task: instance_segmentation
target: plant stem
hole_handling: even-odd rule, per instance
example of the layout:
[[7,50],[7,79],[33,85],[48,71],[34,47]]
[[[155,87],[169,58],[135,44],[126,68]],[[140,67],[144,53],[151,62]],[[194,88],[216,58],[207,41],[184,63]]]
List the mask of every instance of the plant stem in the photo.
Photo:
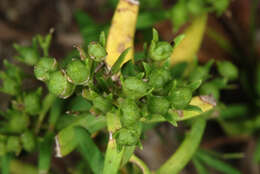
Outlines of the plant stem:
[[7,153],[1,157],[1,173],[4,174],[9,174],[10,172],[10,168],[11,154]]
[[134,155],[132,155],[131,159],[130,157],[130,162],[134,163],[135,164],[142,170],[143,174],[151,174],[151,171],[150,170],[144,162],[136,156]]
[[107,125],[109,133],[109,140],[105,156],[105,161],[104,165],[103,174],[117,174],[120,167],[121,162],[124,152],[124,147],[120,152],[117,148],[116,141],[113,137],[113,133],[115,133],[121,127],[120,120],[119,116],[115,113],[107,113],[106,118],[107,116]]
[[47,113],[55,100],[56,96],[55,96],[52,94],[46,94],[48,95],[44,98],[42,106],[42,109],[39,115],[35,129],[35,134],[38,134],[40,130],[41,126],[42,123]]
[[206,126],[206,122],[205,118],[201,117],[199,117],[192,123],[192,127],[191,130],[186,136],[184,140],[175,153],[156,171],[156,174],[167,174],[165,173],[177,174],[182,170],[191,159],[194,154],[199,146],[202,137]]

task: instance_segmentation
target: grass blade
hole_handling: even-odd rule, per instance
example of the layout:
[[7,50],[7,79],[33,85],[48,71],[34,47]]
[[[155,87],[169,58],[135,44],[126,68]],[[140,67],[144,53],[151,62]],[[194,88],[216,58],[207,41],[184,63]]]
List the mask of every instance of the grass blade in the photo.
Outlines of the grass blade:
[[11,154],[7,153],[1,157],[1,173],[4,174],[9,174],[10,172],[10,168]]
[[197,151],[196,156],[203,162],[209,166],[217,170],[226,174],[240,174],[242,173],[228,164],[224,162],[213,157],[206,152],[202,150],[198,150],[200,151]]
[[74,130],[76,135],[78,135],[75,138],[78,145],[78,148],[80,152],[83,157],[88,163],[94,174],[102,174],[102,172],[104,164],[104,158],[102,154],[96,145],[93,141],[91,137],[91,134],[85,129],[81,127],[75,127]]
[[111,69],[112,74],[115,74],[119,72],[121,66],[124,61],[127,54],[131,48],[127,48],[127,49],[123,51],[114,64]]
[[56,155],[57,157],[61,157],[65,156],[71,152],[75,149],[77,145],[75,141],[75,134],[76,136],[74,129],[75,126],[81,126],[88,130],[91,134],[105,127],[106,125],[106,121],[105,117],[102,116],[96,117],[90,114],[84,114],[77,116],[77,119],[67,127],[61,130],[58,134],[55,139],[56,141]]
[[194,167],[195,167],[198,174],[209,174],[209,173],[203,164],[196,158],[195,157],[192,161],[194,165]]
[[50,133],[51,134],[47,134],[44,138],[39,144],[39,150],[38,165],[38,169],[40,174],[47,174],[50,168],[52,153],[52,145],[54,141],[54,134]]

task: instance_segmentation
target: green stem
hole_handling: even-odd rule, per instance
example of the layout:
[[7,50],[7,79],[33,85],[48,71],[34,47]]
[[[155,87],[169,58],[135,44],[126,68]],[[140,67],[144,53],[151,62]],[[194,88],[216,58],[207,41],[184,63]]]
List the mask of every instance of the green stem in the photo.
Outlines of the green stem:
[[44,98],[43,103],[42,109],[39,115],[35,129],[35,134],[38,134],[39,130],[40,132],[41,125],[47,113],[55,100],[56,96],[53,95],[53,94],[49,94]]
[[63,104],[62,100],[58,98],[56,98],[55,101],[54,101],[50,111],[49,118],[49,123],[48,132],[53,132],[55,128],[56,123],[60,115],[61,115]]
[[1,173],[4,174],[9,174],[10,172],[10,168],[11,154],[7,153],[8,154],[3,155],[1,159]]
[[201,117],[199,117],[193,122],[191,130],[186,136],[184,140],[180,146],[177,150],[156,172],[156,174],[166,174],[164,173],[178,174],[186,165],[189,162],[196,151],[199,145],[206,126],[206,122],[205,118]]
[[134,155],[132,155],[131,159],[130,157],[130,162],[131,162],[135,164],[141,169],[143,174],[151,174],[151,172],[145,163],[140,159]]
[[117,174],[122,160],[125,149],[124,147],[120,152],[117,147],[116,141],[112,135],[114,133],[121,127],[120,120],[118,113],[107,113],[106,118],[107,116],[107,125],[109,133],[109,140],[105,156],[105,161],[104,165],[103,174]]

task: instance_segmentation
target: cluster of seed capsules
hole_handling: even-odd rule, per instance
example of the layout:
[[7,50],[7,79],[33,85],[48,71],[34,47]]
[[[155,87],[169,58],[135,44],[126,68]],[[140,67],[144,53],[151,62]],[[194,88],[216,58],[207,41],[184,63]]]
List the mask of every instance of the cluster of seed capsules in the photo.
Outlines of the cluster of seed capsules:
[[[192,96],[201,85],[200,93],[207,95],[212,94],[216,100],[219,96],[219,90],[227,85],[227,79],[236,79],[238,75],[238,71],[234,65],[226,61],[217,63],[218,71],[225,78],[219,78],[208,81],[210,76],[209,71],[214,61],[209,61],[205,66],[196,66],[192,72],[185,77],[176,75],[178,67],[171,67],[169,59],[173,50],[173,46],[167,42],[159,41],[158,34],[154,29],[153,38],[149,47],[145,47],[144,55],[142,59],[133,61],[129,61],[122,65],[129,49],[126,49],[120,56],[112,67],[106,66],[105,60],[107,53],[105,47],[105,39],[96,42],[92,42],[84,49],[77,47],[79,54],[78,58],[71,59],[65,63],[58,63],[55,59],[45,55],[40,57],[36,46],[32,47],[25,47],[14,45],[20,54],[19,59],[25,63],[34,67],[34,73],[36,78],[44,82],[48,88],[49,92],[63,99],[70,97],[75,93],[82,96],[93,103],[90,112],[96,115],[105,115],[109,113],[119,116],[121,124],[121,128],[114,133],[119,148],[125,146],[131,146],[138,145],[142,131],[142,120],[148,120],[157,117],[163,117],[167,120],[172,121],[172,114],[182,110],[187,110],[192,108],[190,104]],[[7,125],[9,132],[22,133],[27,132],[30,120],[29,116],[39,115],[41,108],[41,89],[31,92],[25,93],[19,98],[21,87],[21,73],[18,68],[11,65],[5,62],[8,69],[5,73],[0,73],[0,78],[4,78],[2,91],[12,95],[18,95],[19,101],[14,103],[15,109],[10,111],[10,118]],[[40,46],[47,52],[49,41],[46,39]],[[27,133],[32,140],[27,142],[33,142],[34,138],[32,133]],[[23,116],[16,116],[20,110],[23,111]],[[18,122],[25,122],[19,126],[13,126]],[[25,147],[30,152],[34,143],[29,147]],[[183,73],[186,68],[182,68]],[[17,138],[17,142],[21,141]]]
[[91,101],[93,105],[91,111],[96,114],[106,114],[109,112],[119,115],[122,127],[114,135],[117,141],[118,147],[138,145],[142,130],[142,124],[140,120],[144,117],[148,119],[155,115],[169,117],[169,110],[181,110],[186,108],[189,104],[192,98],[193,91],[199,87],[201,80],[194,88],[194,83],[174,79],[170,72],[171,66],[161,66],[170,56],[173,50],[172,45],[167,42],[161,41],[157,39],[153,39],[149,47],[146,52],[146,58],[133,64],[131,60],[118,69],[120,70],[113,73],[110,71],[115,67],[108,68],[105,63],[105,58],[107,54],[103,44],[96,42],[91,42],[88,46],[86,51],[78,47],[81,58],[73,59],[62,68],[58,64],[54,58],[41,58],[34,68],[34,72],[37,79],[45,82],[50,92],[62,98],[67,98],[72,95],[75,91],[81,94],[87,99]]

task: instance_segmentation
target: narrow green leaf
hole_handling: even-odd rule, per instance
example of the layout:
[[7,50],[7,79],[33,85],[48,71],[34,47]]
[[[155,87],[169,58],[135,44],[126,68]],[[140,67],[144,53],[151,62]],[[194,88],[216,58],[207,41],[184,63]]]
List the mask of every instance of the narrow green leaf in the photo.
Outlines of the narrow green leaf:
[[52,94],[48,94],[48,96],[47,94],[43,100],[42,106],[42,110],[41,110],[36,124],[35,131],[36,134],[40,131],[41,125],[47,113],[51,107],[56,98],[56,96]]
[[198,174],[209,174],[209,173],[203,164],[196,158],[195,157],[192,161],[194,165],[194,167],[195,167]]
[[193,91],[194,91],[199,88],[202,83],[202,80],[199,80],[192,82],[186,86],[189,88]]
[[94,115],[84,113],[84,114],[79,115],[69,126],[61,130],[56,137],[56,155],[57,157],[61,157],[65,156],[71,152],[75,149],[77,145],[75,141],[74,140],[76,135],[74,129],[75,126],[81,126],[87,129],[91,134],[105,127],[106,125],[106,120],[104,116],[95,117]]
[[78,145],[78,148],[80,152],[83,157],[88,163],[94,174],[102,174],[104,163],[104,158],[102,154],[96,145],[93,141],[91,137],[91,134],[85,129],[81,127],[76,127],[74,128],[75,134],[78,136],[75,136],[75,139]]
[[1,157],[1,173],[4,174],[10,174],[10,168],[11,154],[9,153],[7,153]]
[[124,61],[127,54],[131,48],[127,48],[127,49],[123,51],[112,67],[111,70],[112,74],[115,74],[119,72],[121,66]]
[[258,141],[256,147],[254,155],[254,161],[260,163],[260,137],[258,137]]
[[54,134],[50,133],[51,134],[47,134],[44,138],[39,144],[39,149],[38,166],[38,170],[40,174],[47,174],[50,168],[51,162],[52,149],[52,145],[54,141]]
[[58,98],[56,98],[54,102],[50,111],[49,122],[49,131],[53,131],[55,127],[56,123],[58,119],[61,114],[63,107],[63,100],[62,100]]
[[100,34],[99,39],[99,41],[104,48],[106,48],[106,36],[104,31],[103,30]]
[[70,102],[68,107],[69,111],[76,112],[80,112],[89,111],[89,110],[91,107],[91,103],[87,100],[81,96],[77,96],[73,98]]
[[153,29],[153,37],[152,41],[156,42],[159,41],[159,36],[158,32],[154,27]]
[[185,34],[180,34],[182,35],[178,35],[175,39],[174,37],[174,47],[172,48],[176,48],[181,42],[185,37]]
[[145,75],[147,79],[150,74],[151,72],[151,67],[148,63],[142,62],[145,72]]
[[203,162],[209,166],[217,170],[226,174],[240,174],[242,173],[228,164],[224,162],[213,157],[206,152],[202,150],[200,150],[196,152],[196,156]]
[[125,147],[125,148],[121,163],[121,167],[123,167],[126,163],[127,165],[127,163],[133,154],[135,150],[136,146],[129,146]]
[[199,112],[203,112],[200,107],[193,105],[189,105],[184,109],[187,111],[192,111]]

